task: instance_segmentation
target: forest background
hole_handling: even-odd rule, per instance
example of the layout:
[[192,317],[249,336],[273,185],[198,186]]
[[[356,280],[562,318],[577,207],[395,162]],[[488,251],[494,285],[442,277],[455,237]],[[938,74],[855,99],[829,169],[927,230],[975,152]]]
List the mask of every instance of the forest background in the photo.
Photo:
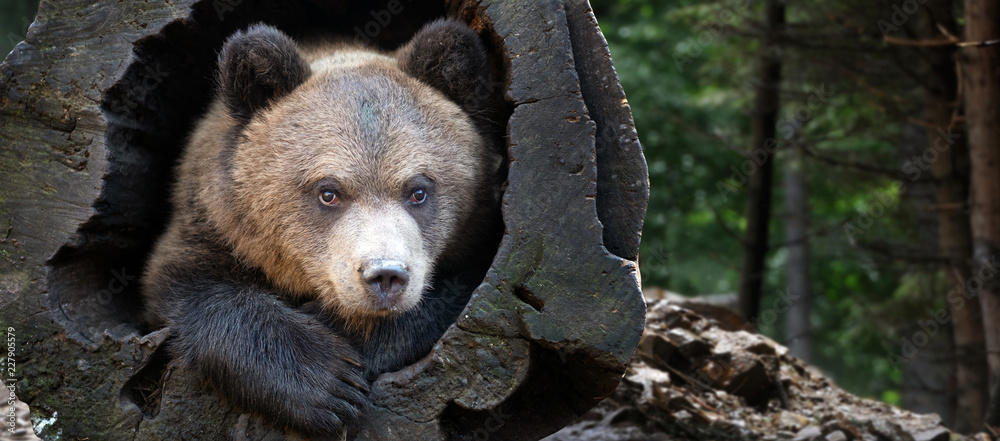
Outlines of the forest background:
[[[936,412],[959,431],[973,431],[983,423],[1000,362],[1000,319],[994,250],[1000,231],[1000,128],[997,90],[1000,14],[995,0],[802,0],[785,4],[778,0],[591,0],[630,103],[649,169],[650,203],[642,238],[640,264],[643,286],[691,296],[725,294],[759,331],[784,344],[852,393],[878,399],[918,412]],[[37,8],[37,0],[0,0],[0,53],[6,54],[23,38]]]

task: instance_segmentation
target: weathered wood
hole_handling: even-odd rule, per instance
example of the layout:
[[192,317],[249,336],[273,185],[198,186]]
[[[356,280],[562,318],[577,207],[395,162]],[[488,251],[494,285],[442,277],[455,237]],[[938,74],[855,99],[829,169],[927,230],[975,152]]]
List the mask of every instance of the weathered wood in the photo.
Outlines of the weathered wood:
[[49,430],[92,439],[295,439],[266,426],[262,417],[244,414],[157,351],[170,331],[145,334],[137,320],[140,308],[137,279],[150,245],[164,225],[171,168],[190,126],[208,102],[216,52],[226,36],[252,22],[266,21],[298,37],[331,30],[393,48],[429,19],[446,13],[464,19],[484,35],[506,80],[493,86],[506,97],[510,165],[503,209],[506,232],[491,269],[459,319],[425,359],[399,372],[382,376],[371,388],[375,406],[355,439],[537,439],[569,423],[615,389],[642,331],[644,311],[634,262],[648,193],[646,170],[629,111],[589,5],[583,0],[505,1],[401,1],[404,11],[383,25],[372,18],[387,5],[315,0],[296,2],[238,0],[115,2],[95,4],[74,0],[44,2],[26,38],[0,67],[0,239],[0,321],[18,330],[18,396],[40,414],[58,417]]

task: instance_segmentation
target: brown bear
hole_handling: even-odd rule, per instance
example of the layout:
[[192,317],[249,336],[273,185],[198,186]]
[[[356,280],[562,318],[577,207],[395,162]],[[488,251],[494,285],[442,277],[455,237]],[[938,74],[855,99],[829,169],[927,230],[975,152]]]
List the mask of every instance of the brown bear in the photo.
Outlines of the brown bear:
[[488,134],[491,70],[484,44],[473,30],[454,20],[439,20],[424,27],[403,47],[388,53],[350,43],[299,44],[269,25],[254,25],[228,38],[220,52],[217,95],[206,115],[198,122],[180,162],[172,196],[173,214],[143,273],[145,320],[151,328],[170,327],[169,350],[185,367],[200,374],[234,405],[261,414],[275,425],[318,435],[337,434],[357,419],[368,405],[367,386],[377,374],[399,369],[423,356],[456,318],[485,273],[499,237],[499,197],[505,159]]

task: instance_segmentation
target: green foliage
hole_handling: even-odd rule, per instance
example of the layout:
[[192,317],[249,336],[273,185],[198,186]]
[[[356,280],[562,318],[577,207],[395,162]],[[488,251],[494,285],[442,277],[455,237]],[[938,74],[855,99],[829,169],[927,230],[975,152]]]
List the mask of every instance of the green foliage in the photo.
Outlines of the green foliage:
[[[719,69],[705,61],[720,58],[724,45],[702,44],[690,37],[695,31],[686,20],[709,13],[706,8],[693,1],[675,3],[624,1],[620,2],[593,2],[615,60],[616,68],[630,101],[650,171],[651,186],[650,207],[643,233],[642,270],[644,283],[666,287],[687,293],[730,292],[738,282],[730,257],[740,255],[739,243],[727,236],[727,229],[738,229],[742,220],[742,194],[720,195],[715,185],[728,177],[728,168],[742,163],[740,156],[727,150],[721,139],[742,135],[746,122],[737,103],[746,99],[735,90],[707,81],[704,72]],[[719,204],[720,199],[728,198],[729,203]],[[738,138],[724,141],[739,144]],[[658,252],[656,246],[669,252]],[[718,216],[712,210],[717,206]]]
[[897,406],[901,406],[901,397],[899,393],[895,391],[885,391],[880,398],[884,402]]
[[24,40],[28,27],[32,21],[38,6],[38,0],[3,0],[0,4],[0,59],[4,58],[13,48],[19,42]]

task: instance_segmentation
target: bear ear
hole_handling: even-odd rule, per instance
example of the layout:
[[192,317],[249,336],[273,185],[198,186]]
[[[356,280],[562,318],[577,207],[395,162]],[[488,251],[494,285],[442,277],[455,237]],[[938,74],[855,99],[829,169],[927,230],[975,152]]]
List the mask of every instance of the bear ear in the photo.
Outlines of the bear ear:
[[429,85],[439,90],[469,113],[474,114],[486,106],[492,94],[491,69],[485,47],[477,34],[465,24],[452,19],[440,19],[425,26],[404,46],[397,51],[397,59],[401,70]]
[[310,66],[299,52],[296,43],[285,34],[270,26],[262,24],[254,24],[244,31],[239,31],[227,39],[219,55],[219,88],[221,96],[230,114],[237,119],[248,120],[258,110],[264,108],[275,100],[287,94],[307,79],[311,73]]

